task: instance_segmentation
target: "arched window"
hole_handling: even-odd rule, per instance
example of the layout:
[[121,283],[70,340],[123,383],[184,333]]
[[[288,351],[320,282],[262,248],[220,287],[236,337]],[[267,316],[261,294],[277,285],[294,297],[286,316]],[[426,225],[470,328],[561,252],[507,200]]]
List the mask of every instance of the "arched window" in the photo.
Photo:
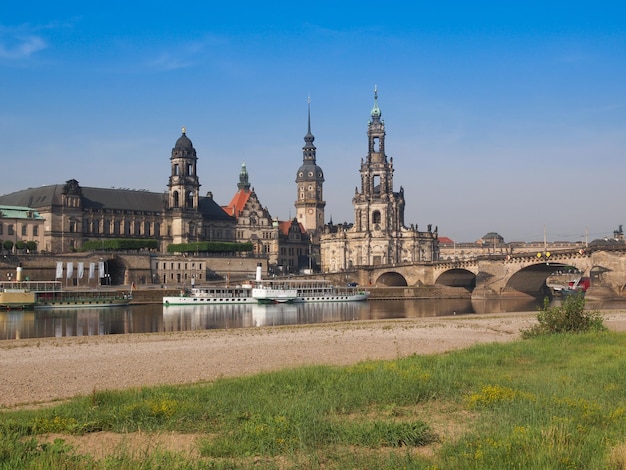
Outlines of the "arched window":
[[382,193],[381,192],[380,181],[380,176],[378,175],[374,175],[372,179],[372,181],[373,193],[378,194]]
[[378,211],[374,211],[372,214],[372,223],[376,224],[380,224],[381,222],[381,213]]

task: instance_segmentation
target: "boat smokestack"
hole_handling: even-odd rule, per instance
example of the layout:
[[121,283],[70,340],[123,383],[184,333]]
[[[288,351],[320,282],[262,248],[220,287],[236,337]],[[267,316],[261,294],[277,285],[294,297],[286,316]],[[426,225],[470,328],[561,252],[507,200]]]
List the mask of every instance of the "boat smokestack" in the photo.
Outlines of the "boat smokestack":
[[262,279],[262,263],[257,263],[256,271],[256,275],[255,280],[257,281],[261,281]]
[[22,280],[22,267],[20,266],[19,265],[16,269],[16,280],[17,282],[21,282]]

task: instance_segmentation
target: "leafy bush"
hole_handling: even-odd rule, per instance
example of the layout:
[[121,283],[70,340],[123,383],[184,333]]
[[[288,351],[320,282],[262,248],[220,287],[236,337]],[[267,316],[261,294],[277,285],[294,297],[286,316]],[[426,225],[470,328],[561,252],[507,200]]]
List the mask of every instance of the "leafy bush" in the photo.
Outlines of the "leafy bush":
[[155,239],[125,239],[92,240],[86,241],[82,244],[81,251],[118,250],[135,250],[148,249],[155,250],[159,248],[159,242]]
[[538,323],[532,327],[522,331],[522,338],[528,338],[550,334],[583,332],[586,331],[601,331],[606,330],[601,315],[598,311],[585,310],[585,300],[582,294],[566,296],[561,304],[551,307],[549,299],[545,298],[544,303],[537,316]]

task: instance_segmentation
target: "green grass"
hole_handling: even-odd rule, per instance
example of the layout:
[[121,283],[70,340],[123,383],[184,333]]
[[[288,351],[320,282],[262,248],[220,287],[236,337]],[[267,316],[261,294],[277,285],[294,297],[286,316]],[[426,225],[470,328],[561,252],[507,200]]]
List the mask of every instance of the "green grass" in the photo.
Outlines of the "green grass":
[[[482,345],[438,356],[414,356],[394,361],[371,361],[348,367],[308,367],[237,379],[224,379],[208,384],[134,389],[122,392],[102,391],[51,408],[0,413],[0,468],[66,469],[91,468],[97,469],[332,468],[500,469],[505,468],[542,469],[626,469],[626,334],[607,332],[592,333],[543,336],[515,343]],[[173,432],[200,436],[195,456],[157,449],[141,457],[119,449],[100,461],[81,453],[64,439],[46,443],[44,434],[81,435],[98,431],[119,433],[146,432]]]

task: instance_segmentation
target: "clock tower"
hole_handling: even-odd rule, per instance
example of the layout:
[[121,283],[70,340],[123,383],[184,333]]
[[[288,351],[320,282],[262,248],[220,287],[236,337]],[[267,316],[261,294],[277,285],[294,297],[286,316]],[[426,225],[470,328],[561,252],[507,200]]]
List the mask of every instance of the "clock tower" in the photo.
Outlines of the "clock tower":
[[307,133],[304,138],[305,144],[303,148],[303,162],[297,172],[296,180],[297,186],[297,199],[295,203],[297,221],[302,224],[307,231],[314,237],[323,231],[324,221],[324,208],[326,203],[323,199],[323,193],[322,188],[324,180],[323,171],[316,163],[316,148],[313,142],[315,138],[311,132],[310,99],[308,100],[308,128]]

